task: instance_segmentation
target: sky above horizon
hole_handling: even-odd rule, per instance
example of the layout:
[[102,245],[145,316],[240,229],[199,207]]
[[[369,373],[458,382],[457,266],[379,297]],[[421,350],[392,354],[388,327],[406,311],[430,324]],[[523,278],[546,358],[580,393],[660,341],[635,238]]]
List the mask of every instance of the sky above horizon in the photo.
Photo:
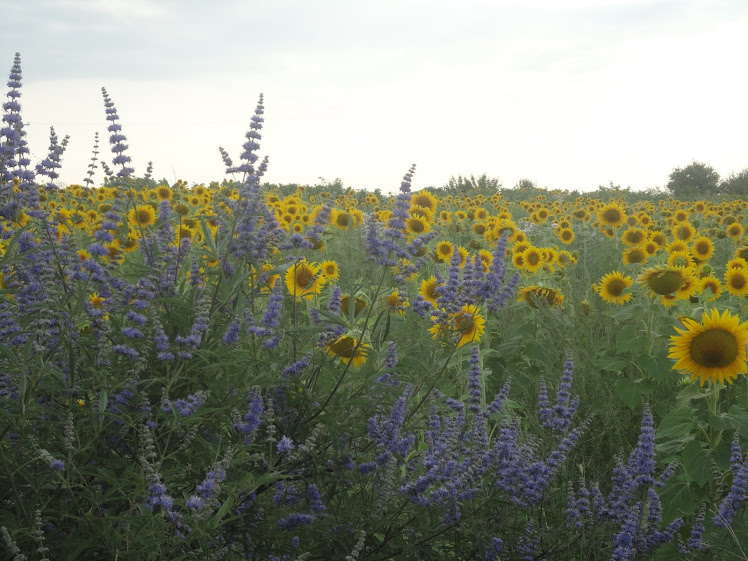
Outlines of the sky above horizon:
[[59,180],[65,183],[83,183],[97,130],[101,138],[100,155],[111,162],[101,89],[104,85],[115,104],[137,175],[142,176],[151,160],[156,178],[206,183],[226,177],[218,146],[224,147],[236,162],[260,93],[264,93],[265,117],[260,154],[269,156],[268,182],[312,184],[341,178],[345,186],[394,193],[411,164],[417,164],[412,189],[444,185],[451,176],[487,173],[509,188],[525,177],[541,187],[587,191],[612,183],[638,190],[665,186],[671,171],[695,161],[709,163],[724,177],[748,167],[748,75],[743,68],[748,45],[748,3],[743,0],[465,0],[458,2],[439,0],[338,0],[253,2],[244,0],[216,0],[210,4],[193,0],[0,0],[0,71],[7,79],[16,52],[22,53],[22,114],[34,163],[46,157],[50,125],[60,138],[71,135]]

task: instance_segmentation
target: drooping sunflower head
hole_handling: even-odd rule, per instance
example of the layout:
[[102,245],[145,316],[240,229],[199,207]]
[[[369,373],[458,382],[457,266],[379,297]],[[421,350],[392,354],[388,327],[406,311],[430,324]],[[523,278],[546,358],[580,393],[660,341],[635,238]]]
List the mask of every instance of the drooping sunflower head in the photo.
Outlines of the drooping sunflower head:
[[326,351],[328,355],[337,357],[345,364],[350,364],[354,369],[358,369],[366,362],[368,353],[371,349],[371,345],[359,340],[354,337],[344,335],[326,346]]
[[368,305],[366,301],[361,298],[355,297],[352,301],[348,295],[341,297],[341,312],[346,315],[351,315],[356,318]]
[[746,342],[748,342],[748,322],[740,323],[738,316],[734,316],[726,309],[721,315],[717,309],[703,312],[702,322],[687,318],[682,321],[685,329],[675,328],[679,335],[671,336],[671,341],[669,357],[678,360],[672,368],[690,375],[692,382],[698,378],[701,386],[707,381],[729,384],[733,382],[740,373],[744,373],[746,369]]
[[734,257],[738,257],[743,259],[748,260],[748,245],[744,245],[736,249],[735,252]]
[[603,276],[599,284],[595,286],[596,291],[605,302],[615,304],[624,304],[630,300],[632,296],[630,293],[624,295],[624,291],[634,283],[630,276],[625,276],[616,270]]
[[663,296],[675,293],[684,283],[689,275],[686,269],[680,268],[658,267],[646,269],[639,277],[638,281],[649,289],[651,296],[658,295]]
[[547,305],[550,307],[559,307],[563,304],[564,296],[556,289],[542,287],[533,285],[521,289],[519,294],[518,301],[523,301],[529,304],[531,307],[536,308],[542,305]]

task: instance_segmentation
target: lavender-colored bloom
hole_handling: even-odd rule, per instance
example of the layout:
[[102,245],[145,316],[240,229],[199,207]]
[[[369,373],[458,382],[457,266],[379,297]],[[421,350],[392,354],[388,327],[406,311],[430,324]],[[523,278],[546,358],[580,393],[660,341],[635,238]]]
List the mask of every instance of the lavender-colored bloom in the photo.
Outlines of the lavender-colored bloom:
[[54,470],[59,471],[64,471],[65,467],[65,463],[64,461],[59,459],[55,459],[50,463],[50,467]]
[[278,520],[278,526],[287,531],[293,530],[303,525],[308,525],[314,523],[314,517],[308,514],[295,512],[284,518]]
[[238,341],[241,328],[241,322],[237,317],[229,326],[223,338],[224,343],[228,345],[234,343]]
[[122,335],[128,338],[135,339],[139,339],[143,338],[143,333],[138,329],[130,326],[126,326],[121,329]]
[[614,539],[615,549],[611,561],[631,561],[636,555],[636,536],[640,521],[642,508],[641,503],[638,503],[627,510],[621,530],[615,535]]
[[46,186],[50,188],[57,188],[53,181],[59,177],[58,171],[61,167],[60,160],[68,144],[69,136],[66,136],[60,145],[54,129],[54,127],[50,127],[50,142],[49,151],[47,157],[36,166],[36,174],[48,177],[50,181]]
[[326,508],[322,500],[318,487],[314,484],[309,484],[307,490],[308,498],[310,503],[310,507],[313,513],[318,516],[324,516],[326,513]]
[[172,404],[177,410],[181,416],[186,417],[193,415],[202,404],[203,404],[210,394],[209,390],[198,390],[195,394],[189,395],[185,398],[172,402],[167,399],[162,408],[165,411],[170,411]]
[[733,453],[731,459],[731,470],[733,479],[730,491],[720,504],[714,519],[714,524],[719,527],[725,528],[732,523],[735,515],[741,504],[746,498],[746,491],[748,488],[748,459],[743,459],[739,446],[733,440]]
[[293,450],[294,446],[293,442],[291,438],[287,436],[283,436],[279,441],[277,445],[277,450],[279,454],[288,452]]
[[107,129],[111,134],[109,140],[114,157],[112,161],[113,165],[121,165],[122,169],[117,173],[117,177],[124,178],[131,177],[135,170],[125,165],[131,162],[130,156],[125,155],[125,151],[130,147],[123,142],[127,139],[121,132],[121,126],[117,122],[119,119],[114,104],[103,86],[101,90],[104,100],[106,120],[110,122]]
[[309,365],[311,362],[312,356],[311,352],[304,357],[300,360],[284,368],[281,374],[282,377],[287,378],[296,377],[300,375]]
[[486,547],[484,557],[485,561],[500,561],[499,555],[503,549],[505,543],[500,538],[493,536]]
[[113,351],[129,358],[135,359],[139,358],[140,354],[138,351],[131,347],[124,345],[114,345],[112,348]]
[[706,505],[702,505],[693,525],[687,541],[687,546],[690,551],[706,552],[707,546],[703,541],[703,537],[705,530],[705,521]]
[[245,441],[248,445],[254,432],[260,427],[262,413],[264,412],[264,404],[260,391],[256,389],[250,394],[247,412],[243,418],[243,422],[235,423],[234,427],[245,436]]
[[652,415],[648,405],[645,409],[641,425],[641,431],[637,445],[629,457],[627,466],[636,486],[655,483],[654,474],[656,469],[654,444],[655,438],[654,423]]

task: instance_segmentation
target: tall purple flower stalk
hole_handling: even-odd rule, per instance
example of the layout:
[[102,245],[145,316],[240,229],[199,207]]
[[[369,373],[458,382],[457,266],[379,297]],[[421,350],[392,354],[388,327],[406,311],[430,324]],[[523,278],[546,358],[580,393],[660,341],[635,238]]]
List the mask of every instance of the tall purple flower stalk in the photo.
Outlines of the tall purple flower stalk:
[[114,157],[112,161],[113,165],[121,165],[121,169],[117,173],[117,177],[123,178],[127,178],[131,177],[135,169],[126,165],[131,162],[131,158],[125,153],[129,146],[123,142],[127,139],[122,132],[122,128],[118,122],[119,118],[113,102],[103,86],[101,89],[104,100],[106,119],[110,123],[107,129],[110,133],[109,140]]
[[50,127],[50,144],[48,150],[48,154],[46,158],[36,166],[36,175],[49,177],[50,182],[46,185],[50,188],[57,188],[54,182],[59,176],[58,170],[61,168],[61,161],[62,155],[66,149],[69,141],[69,136],[65,136],[62,143],[58,143],[58,138],[55,132],[54,127]]
[[[35,177],[34,171],[30,167],[29,150],[23,125],[20,102],[22,81],[20,53],[16,53],[7,84],[10,89],[6,95],[7,101],[3,103],[2,127],[0,127],[0,216],[11,219],[20,208],[35,209],[38,205],[38,194],[34,183]],[[15,180],[20,192],[16,194],[11,183]]]

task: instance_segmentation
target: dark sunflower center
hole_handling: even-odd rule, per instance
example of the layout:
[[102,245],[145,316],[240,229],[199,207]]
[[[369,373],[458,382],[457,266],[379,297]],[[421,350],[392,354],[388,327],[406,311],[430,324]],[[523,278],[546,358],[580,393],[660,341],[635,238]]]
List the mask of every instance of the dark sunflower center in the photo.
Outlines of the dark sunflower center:
[[562,239],[565,240],[569,240],[571,239],[573,234],[569,231],[564,231],[562,234]]
[[473,316],[469,314],[462,314],[457,317],[455,323],[456,330],[463,334],[470,333],[473,329],[475,324]]
[[608,293],[613,296],[617,297],[621,296],[623,292],[627,285],[620,279],[613,279],[608,283],[607,288]]
[[529,253],[526,257],[527,262],[531,265],[535,265],[539,263],[540,259],[540,255],[536,253]]
[[419,220],[414,219],[410,221],[410,229],[415,233],[420,233],[424,231],[424,227],[423,223]]
[[645,253],[640,250],[635,250],[628,253],[628,258],[630,263],[640,263],[644,261],[645,257]]
[[745,287],[746,283],[746,279],[744,276],[740,275],[736,275],[731,279],[730,283],[733,288],[737,289],[741,289]]
[[302,288],[306,288],[310,285],[313,278],[313,274],[307,268],[302,266],[297,269],[296,274],[296,285]]
[[692,359],[701,366],[715,368],[725,367],[733,363],[738,355],[738,346],[734,335],[726,330],[720,329],[711,329],[695,336],[690,344],[690,354]]
[[620,212],[616,209],[608,209],[604,211],[603,216],[604,220],[609,223],[613,223],[617,222],[621,220],[621,216]]
[[654,275],[647,280],[648,287],[655,293],[659,295],[667,295],[679,289],[685,280],[679,271],[665,271]]
[[346,358],[353,358],[355,355],[355,340],[349,337],[344,337],[335,342],[330,345],[330,349],[337,355]]
[[633,244],[637,244],[643,240],[643,234],[640,232],[632,232],[628,234],[627,238],[629,242]]
[[704,242],[700,242],[696,244],[695,249],[697,254],[701,256],[708,254],[710,249],[708,243]]
[[344,214],[339,214],[337,218],[337,224],[340,226],[348,226],[349,222],[349,217],[348,215],[343,213]]

